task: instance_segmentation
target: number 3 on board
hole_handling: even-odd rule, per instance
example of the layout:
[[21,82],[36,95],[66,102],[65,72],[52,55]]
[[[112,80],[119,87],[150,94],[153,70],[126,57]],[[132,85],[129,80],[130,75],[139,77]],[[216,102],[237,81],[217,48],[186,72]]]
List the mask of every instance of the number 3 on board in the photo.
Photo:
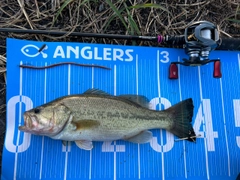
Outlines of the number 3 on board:
[[160,58],[160,62],[164,63],[168,63],[170,61],[169,56],[169,52],[167,51],[163,51],[159,53],[159,50],[158,52],[160,55],[159,54]]

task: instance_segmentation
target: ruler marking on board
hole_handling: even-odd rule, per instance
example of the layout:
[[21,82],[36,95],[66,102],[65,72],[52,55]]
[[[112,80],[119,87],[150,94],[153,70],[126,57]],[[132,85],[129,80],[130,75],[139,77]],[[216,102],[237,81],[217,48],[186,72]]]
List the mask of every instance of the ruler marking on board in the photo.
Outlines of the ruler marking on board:
[[[183,141],[183,148],[184,162],[184,173],[186,180],[188,176],[187,175],[187,170],[186,155],[186,148],[185,141]],[[180,102],[182,101],[182,96],[181,87],[181,83],[180,70],[180,66],[178,66],[178,76],[179,88]],[[178,62],[180,62],[180,58],[178,55]]]
[[[67,171],[68,157],[68,152],[70,152],[71,146],[71,142],[67,142],[66,147],[65,158],[64,173],[64,180],[68,179],[67,178]],[[71,77],[71,66],[69,63],[68,68],[68,90],[67,94],[70,95],[71,89],[70,81]]]
[[92,88],[94,88],[94,67],[92,67]]
[[240,99],[236,99],[234,100],[233,101],[234,113],[235,121],[235,125],[236,127],[240,127],[240,111],[237,109],[240,109]]
[[92,148],[90,151],[90,158],[89,162],[90,160],[89,165],[89,179],[91,179],[92,175],[91,177],[92,173]]
[[[18,154],[18,149],[20,136],[20,132],[18,130],[17,133],[16,148],[15,156],[14,165],[14,175],[13,179],[16,180],[17,170]],[[20,68],[20,78],[19,93],[20,98],[19,107],[19,117],[18,124],[21,124],[21,120],[22,106],[22,102],[21,104],[22,98],[21,99],[22,93],[22,80],[23,82],[22,75],[22,68]],[[20,63],[21,66],[23,64],[21,60]]]
[[[89,160],[89,179],[93,178],[92,177],[92,148],[90,151],[89,157],[90,155]],[[92,67],[92,90],[94,87],[94,67]]]
[[[161,93],[160,78],[160,64],[159,51],[157,51],[157,72],[158,88],[158,96],[160,100],[159,101],[160,103],[159,110],[161,110]],[[162,129],[160,129],[161,145],[161,149],[162,165],[162,180],[165,180],[165,175],[164,168],[165,170],[164,163],[164,153],[162,149],[163,140],[162,133]]]
[[226,145],[227,154],[228,164],[228,174],[230,177],[231,173],[230,166],[230,161],[229,148],[228,143],[229,145],[228,140],[227,132],[226,121],[225,111],[224,104],[223,92],[222,85],[222,80],[221,77],[219,82],[220,82],[221,97],[222,103],[222,111],[224,126],[224,130]]
[[[138,74],[138,55],[136,55],[136,95],[140,94],[139,93],[138,84],[138,77],[139,79]],[[140,157],[140,145],[138,142],[138,179],[141,179],[141,173],[140,175],[141,171],[141,166],[140,162],[141,164]]]
[[238,58],[239,70],[240,72],[240,54],[238,54]]
[[[117,175],[116,170],[116,148],[115,150],[116,145],[116,141],[114,141],[114,168],[113,166],[114,172],[114,180],[116,180],[116,175],[117,177],[116,173]],[[114,96],[116,96],[116,92],[117,88],[116,90],[117,78],[117,68],[115,64],[114,67]]]
[[71,66],[69,63],[68,68],[68,95],[70,95],[71,87]]
[[116,180],[117,175],[116,168],[116,148],[115,150],[116,145],[116,141],[114,141],[114,180]]
[[[207,144],[206,137],[204,137],[204,143],[205,151],[206,167],[207,179],[210,179],[209,174],[209,164],[208,159]],[[203,106],[203,99],[202,90],[201,75],[200,70],[200,66],[198,66],[199,83],[200,95],[201,103]],[[205,117],[204,119],[203,128],[204,132],[206,132],[205,121]],[[204,107],[203,110],[204,112]]]
[[[235,127],[238,127],[239,129],[240,125],[240,113],[239,108],[240,110],[240,99],[237,99],[233,100],[234,113],[235,123]],[[238,147],[240,147],[240,136],[236,136],[236,142]]]
[[[39,179],[42,179],[42,172],[43,158],[44,152],[43,154],[44,150],[44,135],[42,138],[42,145],[41,152],[40,167],[40,172]],[[45,69],[44,72],[44,105],[46,102],[46,92],[47,82],[46,84],[47,80],[47,69]],[[45,62],[45,66],[47,66],[47,62]]]
[[[64,180],[67,180],[67,169],[68,155],[68,147],[66,149],[65,155],[65,159],[64,172]],[[68,146],[68,144],[67,142],[66,146]]]

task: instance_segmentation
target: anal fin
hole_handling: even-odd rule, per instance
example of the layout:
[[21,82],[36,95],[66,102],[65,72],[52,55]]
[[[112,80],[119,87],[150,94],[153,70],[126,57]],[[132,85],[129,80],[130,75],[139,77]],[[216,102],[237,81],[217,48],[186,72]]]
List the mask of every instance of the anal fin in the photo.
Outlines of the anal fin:
[[149,142],[152,138],[153,136],[151,131],[143,131],[138,134],[129,138],[125,139],[124,140],[134,143],[138,143],[142,144],[140,143],[145,143]]
[[65,146],[67,146],[68,141],[62,140],[62,144]]
[[76,145],[80,148],[86,150],[91,150],[93,147],[92,141],[82,140],[77,140],[79,141],[75,141]]

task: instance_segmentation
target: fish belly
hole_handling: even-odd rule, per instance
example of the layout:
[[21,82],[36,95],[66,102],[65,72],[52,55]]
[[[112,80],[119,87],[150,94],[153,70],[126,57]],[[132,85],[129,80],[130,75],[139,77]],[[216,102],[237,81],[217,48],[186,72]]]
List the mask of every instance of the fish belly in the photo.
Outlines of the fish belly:
[[[164,128],[169,126],[169,125],[168,121],[150,120],[138,120],[134,119],[130,120],[120,119],[113,119],[109,120],[105,119],[106,120],[100,119],[102,120],[79,120],[77,124],[78,124],[77,129],[75,126],[73,129],[72,124],[67,125],[62,131],[61,133],[54,137],[54,139],[58,139],[70,141],[82,140],[95,141],[110,141],[122,139],[127,139],[136,135],[144,131],[149,129]],[[90,124],[94,122],[98,122],[93,126],[78,126],[85,123],[88,121]],[[73,122],[74,126],[77,123]]]

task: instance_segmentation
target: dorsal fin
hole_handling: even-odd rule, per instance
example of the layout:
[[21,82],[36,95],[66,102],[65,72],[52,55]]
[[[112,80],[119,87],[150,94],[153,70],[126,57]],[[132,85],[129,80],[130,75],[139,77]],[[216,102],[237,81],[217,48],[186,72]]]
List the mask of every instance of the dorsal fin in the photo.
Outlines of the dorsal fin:
[[97,89],[96,89],[92,88],[94,89],[89,89],[82,94],[93,94],[97,95],[95,94],[100,95],[109,95],[107,96],[111,95],[109,94],[104,91]]
[[119,97],[130,101],[138,104],[143,107],[148,108],[149,108],[149,102],[148,98],[142,95],[119,95],[121,96],[117,96]]
[[[132,102],[136,103],[141,106],[147,108],[149,108],[149,101],[145,96],[141,95],[132,95],[126,94],[128,95],[120,95],[116,97],[118,97]],[[99,95],[112,96],[104,91],[97,89],[96,89],[92,88],[94,89],[89,89],[82,94],[92,94]]]

